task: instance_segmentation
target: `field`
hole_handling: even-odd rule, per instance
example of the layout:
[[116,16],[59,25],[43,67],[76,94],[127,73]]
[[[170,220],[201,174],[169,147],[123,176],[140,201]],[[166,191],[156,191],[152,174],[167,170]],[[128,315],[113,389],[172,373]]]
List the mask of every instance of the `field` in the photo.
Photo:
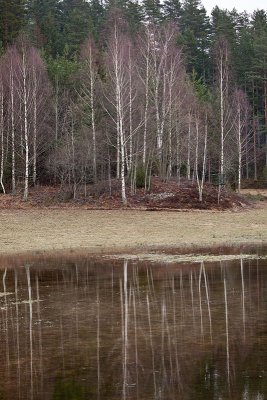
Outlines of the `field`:
[[233,211],[153,211],[131,210],[90,210],[74,208],[58,209],[4,209],[0,210],[1,229],[0,234],[0,251],[2,255],[10,255],[15,253],[59,251],[65,250],[72,251],[83,251],[93,253],[112,253],[125,250],[132,251],[172,247],[199,246],[252,243],[267,243],[267,209],[266,202],[258,202],[262,203],[252,208]]

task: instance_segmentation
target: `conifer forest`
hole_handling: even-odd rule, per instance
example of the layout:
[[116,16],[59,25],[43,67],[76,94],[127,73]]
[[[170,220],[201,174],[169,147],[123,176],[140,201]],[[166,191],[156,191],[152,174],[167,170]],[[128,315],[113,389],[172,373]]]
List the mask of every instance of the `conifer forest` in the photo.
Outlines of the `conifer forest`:
[[226,184],[237,190],[249,182],[266,185],[267,175],[267,10],[255,10],[253,14],[215,7],[209,17],[200,0],[105,0],[0,0],[0,192],[14,194],[20,190],[24,199],[28,200],[30,187],[46,185],[66,187],[74,198],[93,184],[101,182],[105,185],[114,180],[118,181],[122,204],[127,204],[127,193],[141,187],[149,189],[152,177],[156,176],[165,181],[187,179],[195,182],[201,202],[204,183]]

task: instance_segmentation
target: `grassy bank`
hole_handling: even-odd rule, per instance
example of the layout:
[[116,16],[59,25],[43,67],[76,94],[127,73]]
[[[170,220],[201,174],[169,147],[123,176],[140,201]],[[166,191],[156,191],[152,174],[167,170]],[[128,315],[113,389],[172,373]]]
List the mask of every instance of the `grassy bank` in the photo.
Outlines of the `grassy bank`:
[[265,204],[259,208],[250,209],[236,212],[230,211],[218,212],[206,211],[174,212],[170,211],[158,212],[122,210],[103,211],[76,209],[64,209],[0,210],[1,225],[0,236],[0,251],[2,255],[29,252],[40,252],[68,250],[81,250],[92,253],[107,252],[114,252],[122,250],[134,251],[138,249],[152,249],[166,247],[201,246],[252,243],[267,243],[267,208]]

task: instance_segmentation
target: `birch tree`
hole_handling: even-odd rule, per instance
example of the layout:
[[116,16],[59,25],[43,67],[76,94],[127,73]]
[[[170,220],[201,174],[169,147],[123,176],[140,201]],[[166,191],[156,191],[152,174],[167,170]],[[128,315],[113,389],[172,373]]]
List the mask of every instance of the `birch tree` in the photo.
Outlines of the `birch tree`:
[[220,141],[219,174],[220,176],[219,181],[220,183],[224,181],[226,170],[226,162],[225,155],[226,141],[230,136],[233,131],[234,121],[234,116],[231,109],[230,90],[229,84],[230,76],[229,65],[230,67],[230,56],[228,47],[227,43],[225,39],[221,38],[217,44],[216,52],[217,72],[218,81],[219,103],[220,127]]
[[38,158],[47,148],[48,133],[46,131],[46,119],[51,108],[48,103],[49,99],[51,99],[51,89],[46,70],[43,62],[39,54],[35,48],[31,47],[30,52],[30,63],[31,67],[30,78],[33,83],[29,82],[32,91],[31,95],[32,109],[32,145],[33,153],[31,158],[33,167],[32,176],[33,185],[36,185],[37,179],[37,162]]
[[[195,128],[196,134],[195,157],[195,168],[196,180],[198,189],[199,197],[199,201],[202,202],[203,198],[203,190],[204,186],[206,169],[207,153],[208,128],[208,114],[207,107],[203,110],[197,109],[195,113]],[[201,175],[200,177],[199,170],[201,168]],[[202,115],[203,122],[201,120],[201,113]]]
[[18,114],[16,110],[18,111],[18,103],[16,93],[15,91],[16,77],[17,70],[16,70],[18,59],[18,55],[14,45],[7,50],[4,57],[4,61],[6,70],[5,74],[6,76],[6,86],[8,102],[8,116],[10,120],[9,124],[11,133],[11,170],[12,192],[13,196],[16,192],[16,156],[15,129],[18,123]]
[[[28,200],[30,177],[35,185],[36,182],[37,172],[37,160],[38,154],[41,154],[47,146],[48,142],[48,138],[45,131],[45,119],[49,111],[49,104],[48,104],[50,93],[48,80],[43,63],[38,53],[34,48],[30,46],[25,36],[21,36],[18,41],[14,53],[15,65],[16,63],[14,86],[14,92],[18,99],[20,113],[21,127],[21,142],[22,154],[24,161],[24,201]],[[37,135],[42,130],[42,136]]]
[[4,93],[4,89],[2,72],[2,66],[0,63],[0,145],[1,149],[0,172],[0,184],[2,191],[4,194],[6,193],[5,188],[3,181],[4,175],[4,163],[5,159],[4,140]]
[[108,46],[107,59],[107,68],[110,81],[111,94],[106,93],[106,97],[113,108],[114,113],[110,115],[116,126],[116,132],[117,140],[116,138],[117,150],[117,177],[119,173],[121,183],[121,191],[122,201],[125,206],[127,204],[125,174],[125,129],[126,97],[129,86],[129,82],[124,62],[126,57],[125,50],[125,36],[120,32],[120,28],[117,19],[115,19]]
[[[160,28],[150,25],[146,32],[146,37],[147,45],[144,59],[146,64],[145,75],[142,80],[145,88],[145,111],[150,105],[151,111],[150,113],[151,117],[149,122],[151,131],[155,125],[156,134],[155,143],[157,154],[157,161],[159,165],[159,171],[162,177],[169,174],[172,168],[172,133],[175,122],[173,118],[175,107],[180,107],[178,99],[181,95],[181,89],[185,76],[183,72],[182,64],[181,51],[177,48],[176,43],[178,32],[174,24],[168,23]],[[145,133],[143,138],[147,138],[147,112],[145,112]],[[164,154],[164,146],[166,154],[164,163],[163,158]],[[167,162],[169,171],[166,170],[166,164]],[[146,140],[144,139],[144,146],[145,149]]]
[[235,136],[235,140],[237,147],[237,155],[238,161],[237,166],[238,186],[238,190],[239,194],[241,190],[242,170],[243,162],[244,155],[246,155],[248,151],[248,147],[252,148],[252,139],[251,141],[253,135],[251,130],[247,128],[249,124],[249,108],[247,99],[245,94],[241,89],[236,89],[233,98],[234,102],[233,107],[236,112],[235,127],[234,126]]
[[132,57],[133,47],[127,31],[127,26],[121,17],[117,15],[112,19],[112,29],[109,34],[109,38],[106,57],[106,65],[108,81],[104,90],[108,106],[104,106],[109,119],[115,127],[116,133],[116,142],[115,146],[117,154],[117,177],[119,177],[121,182],[121,192],[123,205],[127,205],[126,188],[126,174],[132,166],[133,156],[133,138],[142,125],[142,121],[135,118],[135,124],[134,126],[133,112],[134,102],[137,101],[136,89],[133,79],[134,75],[133,56]]
[[20,69],[21,79],[19,83],[18,92],[22,105],[23,136],[23,142],[22,144],[24,152],[25,158],[25,164],[24,187],[24,200],[27,201],[28,199],[29,185],[29,177],[30,155],[29,137],[30,119],[30,108],[32,107],[32,103],[30,98],[31,92],[29,82],[29,74],[30,70],[29,59],[29,49],[26,44],[22,38],[21,47],[21,58]]
[[140,56],[138,64],[138,72],[141,83],[143,87],[144,99],[144,113],[143,136],[143,148],[142,161],[144,167],[147,160],[148,132],[149,116],[150,92],[149,85],[151,77],[151,70],[150,66],[151,60],[150,61],[151,55],[151,41],[150,26],[146,25],[141,35],[139,36],[138,41],[140,43],[139,48],[139,52]]
[[82,102],[84,107],[85,113],[89,113],[91,135],[92,141],[92,153],[93,179],[95,183],[97,180],[97,140],[96,117],[96,106],[97,102],[96,95],[96,89],[98,76],[97,65],[96,48],[95,44],[91,38],[88,38],[85,42],[82,48],[81,55],[83,63],[83,69],[81,77],[82,79],[81,90],[80,88],[79,96]]

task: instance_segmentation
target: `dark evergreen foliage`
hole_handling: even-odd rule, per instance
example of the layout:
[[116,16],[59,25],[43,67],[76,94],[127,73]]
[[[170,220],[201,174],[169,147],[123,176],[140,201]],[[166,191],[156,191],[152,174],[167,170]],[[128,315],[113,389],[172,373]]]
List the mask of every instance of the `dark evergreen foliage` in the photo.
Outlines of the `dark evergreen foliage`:
[[21,29],[25,26],[26,22],[27,0],[0,0],[0,42],[4,49],[7,45],[12,43],[17,36]]

